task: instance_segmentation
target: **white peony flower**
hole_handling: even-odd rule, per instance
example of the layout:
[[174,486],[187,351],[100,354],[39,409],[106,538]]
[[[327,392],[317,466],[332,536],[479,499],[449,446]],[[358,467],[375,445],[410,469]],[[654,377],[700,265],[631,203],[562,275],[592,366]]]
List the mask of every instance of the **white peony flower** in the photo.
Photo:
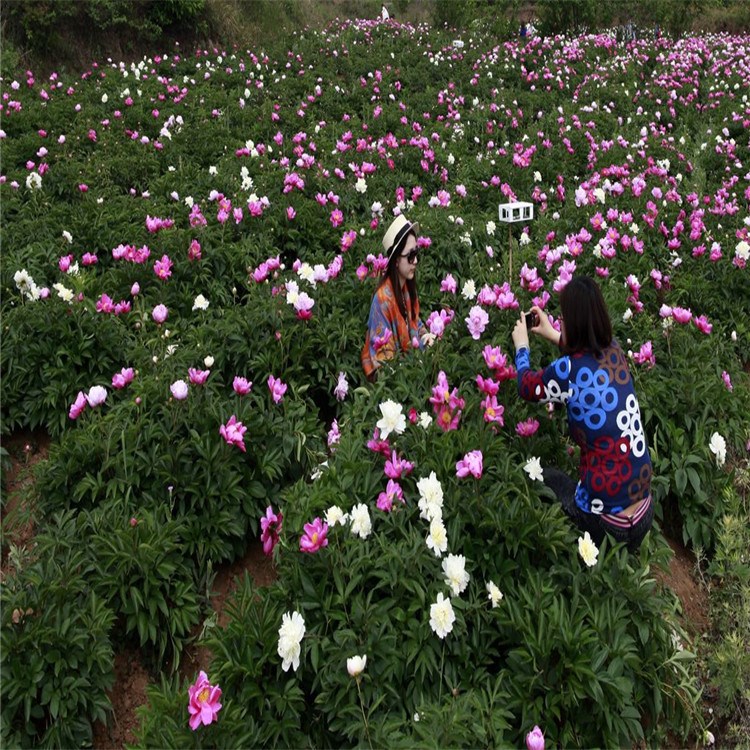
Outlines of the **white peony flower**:
[[356,181],[355,185],[355,189],[358,193],[363,194],[367,191],[367,181],[362,177]]
[[543,473],[539,457],[531,457],[524,466],[523,469],[533,481],[543,481]]
[[726,442],[724,437],[717,432],[714,432],[711,436],[709,446],[710,450],[716,457],[717,464],[719,467],[723,466],[726,460]]
[[64,301],[70,304],[72,303],[74,296],[73,291],[69,289],[60,283],[56,283],[52,286],[57,292],[59,297]]
[[432,423],[433,418],[427,411],[419,413],[419,426],[426,430],[427,430]]
[[347,671],[350,676],[356,678],[363,672],[366,667],[367,659],[367,655],[355,655],[355,656],[347,659]]
[[406,427],[406,418],[403,412],[402,405],[391,400],[387,400],[380,404],[379,407],[383,416],[376,424],[380,432],[380,439],[385,440],[392,431],[398,434],[402,434]]
[[470,279],[465,282],[462,288],[461,293],[464,299],[473,300],[476,296],[476,286],[474,281]]
[[325,521],[331,529],[338,524],[343,525],[348,519],[348,515],[344,513],[342,509],[338,505],[331,506],[326,512]]
[[433,470],[429,476],[420,478],[417,483],[417,487],[420,497],[418,505],[420,511],[420,517],[430,521],[437,517],[441,519],[444,496],[442,487]]
[[450,588],[453,595],[460,595],[466,588],[470,580],[470,576],[465,569],[466,558],[461,555],[457,555],[449,554],[442,564],[445,582]]
[[490,221],[486,222],[486,233],[491,236],[494,235],[494,234],[496,230],[496,226],[495,222],[490,220]]
[[490,581],[486,583],[486,588],[488,592],[488,598],[491,603],[493,608],[496,608],[500,603],[503,598],[503,594],[494,582]]
[[62,233],[62,237],[69,243],[67,244],[72,244],[73,240],[73,238],[70,232],[66,230],[65,229]]
[[455,616],[450,599],[445,599],[442,593],[438,593],[436,602],[430,606],[430,625],[433,631],[442,639],[452,631],[455,620]]
[[42,178],[37,171],[33,171],[28,174],[26,181],[26,185],[27,189],[41,189],[42,185]]
[[282,624],[279,629],[278,652],[282,659],[282,668],[284,672],[288,671],[291,665],[295,672],[299,666],[301,649],[300,645],[301,641],[305,634],[305,623],[303,618],[298,612],[294,611],[293,613],[285,613],[282,618]]
[[360,503],[353,508],[350,513],[351,527],[351,532],[363,539],[367,538],[371,532],[372,528],[371,520],[368,508],[365,504]]
[[429,532],[426,539],[426,546],[433,551],[436,557],[441,557],[443,553],[447,551],[447,533],[441,516],[439,515],[431,519]]
[[578,542],[578,551],[581,557],[587,566],[592,567],[596,565],[599,552],[597,547],[591,538],[589,533],[587,530],[583,537],[579,537]]
[[193,311],[198,310],[206,310],[209,306],[209,301],[200,293],[195,299],[192,309]]

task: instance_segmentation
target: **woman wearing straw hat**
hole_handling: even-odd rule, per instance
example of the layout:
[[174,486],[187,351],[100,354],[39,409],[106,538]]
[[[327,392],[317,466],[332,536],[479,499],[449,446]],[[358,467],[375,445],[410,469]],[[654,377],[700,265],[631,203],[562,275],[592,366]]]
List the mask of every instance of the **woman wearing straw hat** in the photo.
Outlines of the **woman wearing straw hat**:
[[400,352],[406,352],[413,348],[422,348],[433,343],[434,338],[419,319],[419,302],[415,279],[416,269],[418,262],[417,235],[420,225],[399,214],[388,228],[382,242],[388,261],[387,269],[373,297],[369,317],[367,334],[361,357],[363,369],[368,380],[374,381],[378,368],[385,362],[392,359]]

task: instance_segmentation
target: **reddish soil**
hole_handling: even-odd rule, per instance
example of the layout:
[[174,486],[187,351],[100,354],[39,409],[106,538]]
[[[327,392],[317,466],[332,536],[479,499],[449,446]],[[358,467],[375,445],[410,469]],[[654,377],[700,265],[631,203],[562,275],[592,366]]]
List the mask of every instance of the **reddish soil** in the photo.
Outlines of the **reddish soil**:
[[[6,506],[2,516],[3,556],[0,579],[9,572],[10,562],[7,558],[9,544],[26,545],[34,537],[33,515],[24,511],[30,510],[26,501],[33,479],[30,471],[33,465],[47,457],[50,441],[43,433],[24,432],[4,440],[4,445],[11,455],[12,465],[5,475]],[[115,683],[110,694],[113,710],[108,726],[98,721],[94,727],[93,746],[99,750],[119,750],[135,742],[135,731],[139,725],[136,709],[147,702],[146,687],[155,680],[145,667],[138,649],[115,654]],[[681,602],[683,626],[694,639],[709,630],[707,591],[696,580],[696,564],[692,554],[678,543],[668,541],[674,553],[668,572],[655,571],[656,578],[674,591]],[[223,627],[227,622],[223,606],[237,586],[237,581],[247,571],[258,586],[268,586],[275,580],[276,574],[271,560],[263,555],[261,544],[254,540],[243,557],[219,570],[214,581],[211,604],[218,617],[218,626]],[[200,670],[208,670],[212,654],[207,648],[191,643],[182,655],[179,672],[183,681],[192,681]],[[194,634],[197,640],[201,629],[200,624]]]
[[707,590],[696,581],[696,560],[691,552],[673,540],[667,539],[674,555],[670,562],[668,574],[655,570],[655,575],[658,580],[673,590],[679,599],[682,609],[682,625],[692,638],[696,638],[710,629],[710,623],[708,615],[709,603]]

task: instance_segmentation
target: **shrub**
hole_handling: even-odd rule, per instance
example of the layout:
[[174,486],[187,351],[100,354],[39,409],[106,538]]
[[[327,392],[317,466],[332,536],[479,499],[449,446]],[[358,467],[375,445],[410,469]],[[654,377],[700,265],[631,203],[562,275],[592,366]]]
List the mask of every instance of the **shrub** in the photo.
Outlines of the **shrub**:
[[114,679],[112,646],[108,637],[115,617],[105,602],[88,583],[94,565],[80,537],[72,513],[57,515],[45,531],[37,536],[33,556],[14,574],[5,579],[0,593],[2,604],[2,732],[4,745],[24,747],[71,747],[91,744],[93,721],[105,721],[111,705],[107,693]]

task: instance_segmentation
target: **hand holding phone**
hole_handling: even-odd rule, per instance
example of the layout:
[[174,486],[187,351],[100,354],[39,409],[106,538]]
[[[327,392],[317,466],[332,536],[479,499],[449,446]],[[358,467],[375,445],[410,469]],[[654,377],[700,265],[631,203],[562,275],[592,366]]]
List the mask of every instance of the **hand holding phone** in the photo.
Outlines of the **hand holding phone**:
[[527,331],[529,331],[534,327],[538,325],[539,321],[537,315],[532,311],[531,311],[524,314],[526,326]]

